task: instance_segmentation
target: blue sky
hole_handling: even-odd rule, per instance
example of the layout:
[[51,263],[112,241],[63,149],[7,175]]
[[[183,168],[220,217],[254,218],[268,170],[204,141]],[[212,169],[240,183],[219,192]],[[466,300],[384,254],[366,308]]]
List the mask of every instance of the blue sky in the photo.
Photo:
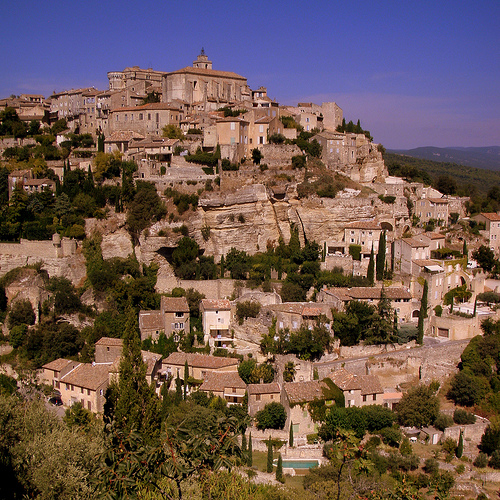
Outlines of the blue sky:
[[87,86],[107,89],[107,72],[135,65],[163,71],[172,71],[191,65],[203,46],[215,69],[235,72],[247,77],[251,89],[266,85],[269,95],[281,104],[334,101],[341,107],[347,120],[360,120],[363,127],[370,130],[375,140],[390,148],[500,145],[500,0],[413,0],[303,1],[173,0],[135,2],[107,0],[65,1],[18,1],[3,4],[0,61],[0,97],[24,93],[41,93],[48,96],[54,91]]

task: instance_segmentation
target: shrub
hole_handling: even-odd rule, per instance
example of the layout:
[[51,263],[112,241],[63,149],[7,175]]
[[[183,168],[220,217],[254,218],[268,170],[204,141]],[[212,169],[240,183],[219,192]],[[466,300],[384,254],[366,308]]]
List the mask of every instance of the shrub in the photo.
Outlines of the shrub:
[[473,463],[474,466],[478,468],[485,468],[488,464],[488,455],[485,453],[480,452],[476,458]]
[[384,443],[392,447],[398,447],[402,439],[402,435],[401,431],[397,428],[393,427],[388,427],[380,430],[380,435]]
[[451,438],[446,438],[441,444],[442,448],[444,452],[450,455],[455,455],[457,446],[457,443]]
[[10,330],[15,326],[24,324],[27,325],[34,325],[36,317],[32,307],[31,302],[27,299],[21,299],[14,302],[10,311],[8,319],[8,326]]
[[473,424],[477,421],[475,415],[462,409],[456,409],[454,412],[453,417],[453,421],[458,424],[461,425]]
[[439,464],[437,460],[433,458],[429,458],[425,460],[424,466],[423,468],[426,473],[432,475],[437,474],[439,470]]
[[256,318],[260,312],[261,307],[260,303],[251,301],[245,301],[237,303],[236,310],[236,315],[238,319],[239,325],[243,324],[243,321],[249,317]]
[[492,454],[489,463],[488,462],[489,467],[496,469],[500,469],[500,449],[496,449]]
[[282,404],[276,402],[272,402],[265,405],[264,409],[259,411],[255,416],[257,423],[257,427],[259,430],[272,429],[283,429],[286,421],[286,412]]
[[448,427],[452,426],[454,422],[452,417],[448,415],[441,413],[440,413],[436,419],[434,423],[434,426],[441,431],[443,431]]

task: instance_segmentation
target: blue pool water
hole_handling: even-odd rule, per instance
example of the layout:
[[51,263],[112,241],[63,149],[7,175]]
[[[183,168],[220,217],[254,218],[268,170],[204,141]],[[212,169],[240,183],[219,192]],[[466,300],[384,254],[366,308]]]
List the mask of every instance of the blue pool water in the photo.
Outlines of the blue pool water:
[[[305,460],[301,460],[283,460],[282,464],[283,468],[304,469],[308,469],[319,466],[318,460],[314,459],[309,460],[303,459]],[[274,465],[277,466],[277,460],[274,460]]]

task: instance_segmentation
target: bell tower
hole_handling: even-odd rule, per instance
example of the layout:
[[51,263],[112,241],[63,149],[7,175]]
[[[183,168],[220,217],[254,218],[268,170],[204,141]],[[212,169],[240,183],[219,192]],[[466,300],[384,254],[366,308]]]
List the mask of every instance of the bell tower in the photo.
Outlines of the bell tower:
[[205,53],[204,48],[202,48],[200,54],[197,58],[193,63],[193,67],[195,68],[204,69],[212,69],[212,61],[209,61],[208,58]]

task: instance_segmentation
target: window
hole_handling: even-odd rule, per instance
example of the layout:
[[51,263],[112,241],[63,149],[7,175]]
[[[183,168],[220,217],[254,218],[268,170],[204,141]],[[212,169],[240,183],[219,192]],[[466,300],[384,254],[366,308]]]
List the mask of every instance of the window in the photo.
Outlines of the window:
[[367,401],[367,395],[363,395],[362,397],[362,401],[365,402]]
[[143,120],[143,114],[141,113],[139,113],[139,120]]
[[184,314],[183,312],[175,312],[175,317],[178,318],[183,318]]
[[260,401],[261,400],[261,396],[262,395],[258,394],[256,396],[256,401]]
[[262,133],[264,132],[264,127],[265,126],[261,125],[259,127],[259,132]]
[[148,113],[148,118],[149,122],[151,119],[151,115],[152,114]]
[[230,123],[230,128],[231,130],[235,130],[235,123],[233,122]]

